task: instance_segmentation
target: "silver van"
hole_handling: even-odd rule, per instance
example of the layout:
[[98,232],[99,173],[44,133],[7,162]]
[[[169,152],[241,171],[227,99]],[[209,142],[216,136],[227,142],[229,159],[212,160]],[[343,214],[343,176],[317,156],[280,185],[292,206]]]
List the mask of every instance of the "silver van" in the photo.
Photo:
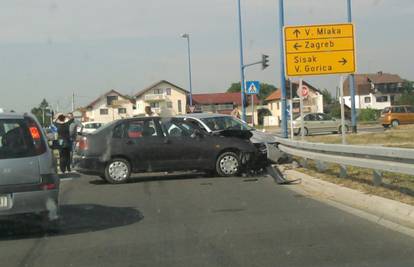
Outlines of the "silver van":
[[40,224],[47,229],[53,229],[57,226],[58,212],[59,179],[55,170],[53,156],[44,132],[35,118],[28,114],[7,113],[0,111],[0,220],[13,218],[17,215],[30,214],[34,214],[33,218],[39,219]]

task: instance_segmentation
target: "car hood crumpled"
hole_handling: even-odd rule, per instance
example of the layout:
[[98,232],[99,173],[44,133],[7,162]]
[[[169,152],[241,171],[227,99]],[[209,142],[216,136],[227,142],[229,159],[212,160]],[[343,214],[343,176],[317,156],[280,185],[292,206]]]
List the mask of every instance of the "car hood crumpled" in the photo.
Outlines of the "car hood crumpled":
[[277,140],[275,136],[271,134],[262,132],[257,130],[253,130],[252,133],[251,142],[254,143],[275,143]]

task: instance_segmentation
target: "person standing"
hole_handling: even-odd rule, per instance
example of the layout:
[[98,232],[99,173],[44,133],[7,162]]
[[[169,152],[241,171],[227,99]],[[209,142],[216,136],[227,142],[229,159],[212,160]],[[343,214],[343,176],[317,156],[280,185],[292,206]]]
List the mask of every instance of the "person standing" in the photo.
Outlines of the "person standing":
[[70,126],[74,120],[73,116],[69,113],[67,117],[63,114],[58,114],[55,124],[58,134],[58,138],[60,146],[59,150],[60,164],[60,169],[62,173],[69,172],[71,171],[70,161],[72,147],[70,130]]

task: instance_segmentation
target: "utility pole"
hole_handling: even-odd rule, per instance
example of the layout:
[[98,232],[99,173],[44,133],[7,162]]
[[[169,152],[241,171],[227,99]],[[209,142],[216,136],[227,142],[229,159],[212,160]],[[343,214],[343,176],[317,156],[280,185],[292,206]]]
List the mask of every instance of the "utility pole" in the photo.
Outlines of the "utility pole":
[[75,94],[73,91],[72,98],[72,112],[76,111],[75,110]]

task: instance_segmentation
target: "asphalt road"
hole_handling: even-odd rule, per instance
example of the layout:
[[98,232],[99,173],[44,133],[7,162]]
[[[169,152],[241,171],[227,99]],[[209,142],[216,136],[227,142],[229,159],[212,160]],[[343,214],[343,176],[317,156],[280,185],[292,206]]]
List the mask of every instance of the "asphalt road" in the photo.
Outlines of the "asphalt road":
[[179,175],[166,178],[152,177],[137,179],[128,184],[118,185],[109,185],[101,182],[100,178],[84,177],[62,182],[61,206],[61,233],[53,235],[45,235],[29,224],[17,223],[3,223],[0,234],[0,266],[37,266],[41,267],[74,266],[262,266],[414,266],[414,239],[298,194],[286,187],[275,185],[271,178],[201,178]]

